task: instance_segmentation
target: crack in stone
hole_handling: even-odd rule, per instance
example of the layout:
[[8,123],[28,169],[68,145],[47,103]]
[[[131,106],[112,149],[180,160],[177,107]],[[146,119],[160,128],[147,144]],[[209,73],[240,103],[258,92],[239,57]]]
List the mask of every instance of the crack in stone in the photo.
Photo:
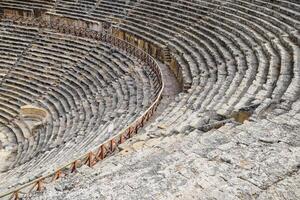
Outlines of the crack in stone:
[[297,168],[293,170],[288,172],[282,177],[277,180],[271,184],[267,185],[262,187],[262,189],[266,191],[267,190],[273,186],[278,184],[279,183],[283,181],[287,178],[291,177],[296,174],[297,174],[300,168],[298,165]]
[[262,187],[247,179],[241,176],[236,177],[251,184],[252,185],[253,185],[261,190],[264,190]]

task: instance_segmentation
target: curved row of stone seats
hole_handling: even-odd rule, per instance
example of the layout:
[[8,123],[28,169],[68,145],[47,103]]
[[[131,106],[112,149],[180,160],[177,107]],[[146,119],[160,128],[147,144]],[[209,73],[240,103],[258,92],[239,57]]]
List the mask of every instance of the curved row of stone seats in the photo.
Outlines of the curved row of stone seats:
[[[262,61],[267,59],[263,57],[262,58],[263,54],[261,53],[259,53],[263,51],[261,51],[257,53],[255,54],[258,54],[260,57],[260,62],[262,59]],[[271,70],[273,71],[277,69],[271,68],[270,68],[270,72]],[[276,61],[271,60],[271,62],[277,63],[276,62]],[[258,68],[261,69],[265,69],[265,66],[264,68],[262,67]],[[297,60],[297,53],[294,55],[296,55],[296,59],[294,60]],[[272,59],[276,59],[275,55],[273,58],[272,56]],[[268,47],[270,48],[271,47],[269,43],[268,45],[269,45]],[[297,62],[294,66],[297,66]],[[286,55],[288,53],[285,53],[285,57]],[[225,90],[220,90],[223,91],[227,91]],[[252,34],[251,32],[249,35]],[[265,70],[260,71],[262,72]],[[272,49],[271,53],[273,51]],[[264,63],[266,61],[262,62]],[[273,75],[272,79],[274,77]],[[196,27],[199,28],[201,27]],[[235,88],[234,86],[233,89]],[[220,16],[222,16],[221,14]],[[296,46],[295,44],[294,46]],[[282,47],[281,49],[283,49]],[[297,52],[296,50],[295,52]],[[260,82],[262,82],[261,80]],[[230,96],[229,94],[228,96]],[[296,96],[295,94],[294,96]],[[274,82],[273,83],[274,85]]]
[[[130,17],[132,16],[126,16],[124,15],[131,12],[129,12],[121,10],[121,7],[125,10],[131,10],[129,9],[135,7],[139,10],[142,5],[139,5],[139,1],[135,4],[134,0],[133,2],[126,3],[123,1],[112,2],[110,1],[102,1],[101,4],[101,8],[99,9],[95,8],[95,10],[90,14],[94,17],[98,19],[108,17],[108,13],[112,13],[113,17],[117,17],[121,18],[123,17],[133,22],[134,22],[136,16]],[[189,69],[187,67],[183,74],[186,78],[184,79],[189,79],[189,83],[191,82]],[[137,27],[139,27],[144,24],[148,19],[146,18],[142,21],[138,21],[138,23],[133,25],[132,28]],[[152,41],[160,39],[161,38],[155,37],[159,34],[164,34],[158,31],[157,32],[154,28],[155,34],[151,37],[154,39],[150,41]],[[162,24],[162,22],[158,22],[161,23],[164,27],[158,27],[161,29],[168,30],[165,27],[169,28],[167,23]],[[170,34],[171,35],[173,34],[169,32],[168,32],[163,36],[168,39]],[[130,32],[134,33],[132,34],[137,34],[139,29],[137,28]],[[154,13],[158,16],[152,16],[151,15],[152,19],[156,19],[160,14],[158,13]],[[58,13],[62,14],[66,14],[66,12],[63,12],[59,9],[58,8]],[[147,33],[147,31],[140,33],[140,35],[148,34],[148,35],[152,33]],[[180,44],[176,44],[175,48],[180,46]],[[183,26],[186,26],[187,21],[184,21],[185,25]],[[163,43],[165,41],[161,40],[159,40]],[[120,13],[117,12],[120,10]],[[149,24],[148,21],[147,24]],[[126,30],[129,31],[131,30]]]
[[[23,54],[30,45],[31,42],[35,39],[37,32],[38,31],[34,28],[23,27],[16,31],[12,32],[13,29],[9,26],[1,26],[0,32],[1,36],[0,41],[1,41],[0,45],[0,59],[1,63],[0,76],[0,81],[8,74],[10,70],[18,60],[19,56]],[[26,33],[28,29],[30,30],[29,34],[24,34],[24,30]],[[10,47],[14,46],[14,48],[13,49]],[[19,38],[23,38],[20,41]]]
[[[272,60],[271,59],[271,61],[272,61]],[[295,66],[296,66],[296,65],[295,64]],[[260,67],[260,69],[261,69],[261,68]]]
[[[278,43],[284,46],[275,45],[275,49],[280,52],[282,58],[281,61],[279,80],[278,82],[282,84],[276,88],[276,92],[280,92],[285,95],[276,94],[271,97],[275,98],[280,98],[282,95],[284,100],[289,101],[295,99],[295,95],[298,91],[297,83],[299,85],[299,71],[297,66],[299,66],[299,40],[300,36],[299,31],[299,14],[293,13],[294,18],[290,18],[289,15],[283,15],[279,12],[271,11],[278,16],[280,16],[280,21],[275,18],[274,14],[272,18],[264,14],[270,12],[270,8],[262,7],[264,5],[257,6],[252,4],[244,3],[243,6],[253,7],[259,10],[263,10],[263,12],[259,12],[253,11],[257,16],[256,20],[259,21],[259,17],[260,18],[264,19],[264,24],[260,23],[262,27],[265,26],[276,35],[271,38],[276,45]],[[291,79],[290,83],[284,81]],[[288,91],[285,90],[287,84],[288,86]],[[297,38],[294,43],[293,38]],[[281,33],[277,35],[276,32]],[[276,28],[280,26],[280,29]],[[279,39],[274,39],[276,37]]]
[[[199,82],[198,75],[204,72],[206,76],[213,76],[210,79],[216,78],[216,73],[219,69],[216,64],[228,66],[233,70],[238,69],[239,74],[232,80],[235,84],[230,87],[225,88],[219,96],[228,93],[221,100],[219,107],[229,103],[228,108],[233,107],[241,96],[246,93],[246,97],[238,104],[237,108],[244,104],[257,99],[261,100],[261,93],[269,93],[273,88],[269,87],[269,91],[258,91],[262,86],[261,84],[251,88],[250,92],[247,92],[247,86],[241,85],[238,93],[232,98],[233,92],[235,92],[237,85],[245,83],[250,84],[254,79],[257,71],[256,68],[261,69],[260,74],[268,69],[266,62],[271,59],[271,62],[277,62],[275,57],[265,58],[274,51],[269,52],[263,47],[267,45],[270,47],[274,46],[276,53],[281,52],[283,68],[289,69],[289,64],[291,60],[287,42],[278,35],[284,32],[284,30],[295,30],[295,27],[288,27],[292,24],[297,27],[297,20],[289,18],[289,10],[285,10],[280,19],[275,21],[281,23],[280,30],[272,25],[268,22],[269,18],[265,14],[261,15],[256,11],[246,10],[239,4],[250,4],[242,1],[230,2],[213,1],[204,3],[202,2],[167,2],[146,1],[128,4],[123,1],[112,2],[110,1],[102,1],[100,5],[96,5],[91,15],[94,19],[105,18],[119,22],[120,28],[129,32],[134,33],[151,40],[156,40],[161,43],[168,43],[179,52],[186,61],[180,61],[181,64],[187,63],[183,75],[192,74],[194,83]],[[234,49],[227,49],[228,52],[232,52],[232,56],[239,65],[234,68],[221,59],[215,57],[217,49],[209,46],[204,50],[201,44],[206,40],[201,40],[202,35],[199,29],[203,27],[211,28],[228,38],[227,42],[235,44]],[[277,93],[272,96],[279,100],[287,86],[287,82],[276,87]],[[250,17],[256,20],[251,22],[248,12],[254,12],[266,21],[258,20],[255,15]],[[247,25],[255,27],[259,26],[260,33],[264,33],[262,36],[258,34],[252,35],[257,31]],[[58,13],[62,14],[71,13],[68,9],[61,11],[58,6]],[[225,14],[227,22],[222,24],[216,23],[224,19],[220,17]],[[272,74],[271,80],[268,85],[274,84],[274,79],[276,75]],[[266,25],[270,32],[267,35],[262,25]],[[223,25],[228,31],[226,36],[222,31]],[[264,83],[264,77],[261,77],[257,82]],[[190,28],[186,28],[193,22],[197,23]],[[297,42],[293,47],[294,52],[297,48]],[[225,76],[222,71],[222,77],[217,76],[218,80]],[[233,24],[237,19],[241,24]],[[273,38],[279,38],[279,41],[274,42]],[[244,74],[251,77],[243,79]],[[299,16],[294,11],[292,16]],[[238,40],[233,40],[234,37],[242,38]],[[233,26],[238,29],[233,29],[227,25]],[[258,7],[251,5],[251,9]],[[210,87],[206,87],[207,91],[210,91]],[[218,90],[218,87],[215,89],[211,94]],[[247,26],[240,25],[245,22]],[[184,78],[187,80],[193,80],[190,78]],[[279,84],[284,82],[280,79]],[[211,86],[215,83],[209,82]],[[183,30],[184,26],[188,31]],[[109,11],[114,14],[109,15]],[[230,34],[232,30],[235,34]],[[285,75],[284,78],[290,78]],[[216,85],[219,86],[221,81]],[[269,1],[265,4],[269,5]],[[248,69],[250,65],[252,69]],[[242,31],[237,31],[241,28]],[[267,11],[262,10],[263,13]]]
[[[99,20],[108,20],[116,23],[120,29],[136,34],[156,43],[165,44],[175,50],[175,55],[183,69],[184,80],[188,83],[193,83],[197,89],[188,95],[184,95],[189,99],[182,99],[181,102],[188,102],[187,107],[200,108],[200,111],[214,109],[222,114],[226,114],[252,104],[258,104],[271,98],[277,102],[283,97],[288,100],[297,98],[297,90],[298,74],[297,67],[299,58],[298,53],[298,40],[292,41],[292,38],[299,38],[298,28],[299,6],[296,2],[286,4],[281,1],[233,1],[227,2],[214,0],[206,2],[198,1],[142,1],[105,1],[97,2],[91,1],[74,2],[66,1],[59,1],[56,12],[60,14]],[[86,11],[73,9],[84,3],[90,4]],[[168,114],[172,117],[174,112]],[[279,24],[277,28],[274,23]]]
[[[172,41],[170,45],[186,58],[187,68],[197,77],[200,72],[207,73],[201,76],[200,91],[190,90],[194,93],[186,96],[189,100],[188,106],[205,109],[210,108],[217,110],[225,110],[220,112],[225,114],[234,109],[239,109],[248,105],[261,103],[266,99],[271,98],[276,101],[280,100],[288,88],[289,82],[298,82],[297,73],[298,53],[298,43],[291,42],[289,38],[284,38],[280,35],[296,31],[298,21],[290,18],[286,9],[280,19],[275,21],[281,23],[279,28],[272,25],[271,18],[265,15],[265,10],[260,11],[255,4],[246,9],[239,5],[250,3],[241,1],[223,3],[216,1],[209,3],[190,2],[178,3],[147,1],[133,5],[126,4],[122,1],[114,2],[102,1],[90,15],[96,18],[121,18],[116,20],[120,28],[129,32],[137,34],[151,40],[161,42]],[[182,27],[185,27],[198,18],[202,19],[187,31],[177,30],[183,20]],[[287,99],[296,99],[298,88],[292,83],[290,87],[294,90]],[[218,44],[205,44],[206,35],[209,30],[212,35],[208,40],[221,42]],[[173,118],[176,109],[170,108],[173,112],[169,114]],[[175,21],[178,15],[182,19],[189,19]],[[297,13],[293,12],[292,16],[297,19]],[[199,82],[199,78],[194,78],[194,83]],[[298,32],[294,32],[293,36],[298,37]],[[203,16],[199,15],[195,8],[199,10]],[[114,15],[108,15],[110,9]],[[291,77],[293,69],[295,76]],[[225,79],[227,84],[222,84]],[[66,14],[66,10],[60,14]],[[250,13],[255,13],[251,17]],[[120,8],[124,9],[118,12]],[[184,47],[179,49],[180,45]],[[164,114],[161,118],[165,118]]]
[[[30,44],[34,41],[38,31],[34,28],[22,27],[15,28],[8,25],[4,26],[1,26],[0,33],[1,36],[0,41],[0,46],[1,50],[0,59],[1,67],[0,71],[1,75],[0,80],[0,84],[1,86],[6,84],[4,80],[11,75],[10,72],[14,69],[15,65],[19,62],[19,58],[25,53],[30,46]],[[15,153],[15,152],[21,149],[19,144],[29,142],[24,137],[24,133],[28,136],[28,128],[24,122],[20,121],[16,118],[19,112],[19,103],[23,101],[19,98],[15,101],[13,100],[20,95],[13,90],[10,92],[2,89],[2,87],[0,88],[1,94],[1,98],[0,102],[1,108],[1,127],[5,136],[5,140],[1,142],[5,148],[9,148],[11,153]]]
[[[57,4],[54,10],[55,13],[61,14],[65,16],[70,16],[84,19],[88,18],[92,18],[91,15],[100,6],[104,8],[100,10],[102,11],[100,12],[105,12],[103,20],[99,18],[98,20],[102,21],[106,21],[106,17],[107,18],[111,20],[114,20],[116,16],[121,18],[125,15],[126,15],[128,11],[139,4],[139,1],[137,0],[126,1],[120,0],[108,2],[106,1],[103,2],[92,0],[74,1],[62,0],[57,3]],[[118,5],[114,7],[109,6],[112,5]]]
[[[74,12],[66,6],[62,11],[58,5],[57,12],[61,14],[104,21],[105,20],[116,23],[116,27],[144,38],[155,43],[168,46],[182,67],[185,84],[190,82],[192,86],[187,94],[181,94],[166,110],[146,132],[157,133],[157,125],[180,133],[188,133],[192,130],[223,119],[214,112],[224,115],[229,115],[232,111],[242,109],[248,106],[258,106],[258,109],[273,102],[277,104],[281,103],[281,109],[286,112],[291,109],[293,104],[299,97],[299,1],[243,1],[239,0],[229,1],[133,1],[103,1],[88,12]],[[172,130],[173,124],[180,124],[176,130]]]
[[[251,35],[255,34],[253,40],[257,42],[254,47],[255,55],[257,55],[257,61],[260,62],[257,69],[261,71],[251,73],[255,76],[255,81],[257,85],[251,85],[243,97],[235,98],[235,100],[238,104],[238,108],[247,105],[245,102],[260,103],[265,99],[271,98],[278,101],[282,97],[287,101],[293,102],[298,98],[299,90],[299,71],[297,66],[299,66],[299,44],[293,42],[287,38],[283,39],[279,36],[272,33],[272,28],[277,29],[274,27],[270,28],[271,32],[258,26],[257,26],[249,32],[248,43],[251,41]],[[200,104],[200,108],[209,110],[214,109],[219,110],[214,101],[213,104],[206,104],[209,100],[206,96],[206,99],[199,101],[199,95],[207,94],[201,90],[201,94],[197,93],[194,95],[185,95],[185,100],[191,97],[198,98],[198,105]],[[225,19],[218,16],[230,16],[222,11],[228,9],[228,10],[234,6],[229,4],[227,9],[225,4],[221,11],[218,11],[215,17],[220,21],[224,21]],[[234,27],[236,26],[241,27],[233,21],[242,17],[233,14],[231,26]],[[208,96],[214,97],[215,100],[219,96],[223,96],[224,93],[219,93],[220,95],[213,94]],[[217,23],[217,26],[210,27],[210,30],[217,30],[218,27],[221,27],[220,23]],[[231,91],[238,91],[238,83],[236,86],[232,85],[233,86]],[[178,111],[173,108],[169,108],[174,112],[169,114],[171,116]],[[194,107],[195,103],[194,102],[189,104],[183,103],[180,105],[190,105]],[[209,24],[203,22],[202,27],[196,27],[201,29]],[[226,102],[223,101],[217,105],[223,107]],[[269,36],[272,34],[273,38],[277,37],[280,38],[275,41]],[[256,34],[256,30],[261,30],[262,35]],[[267,67],[266,62],[270,63],[269,70]],[[278,59],[278,53],[281,58],[281,63]],[[227,91],[222,88],[217,90],[222,91]],[[227,96],[231,97],[233,93],[229,93]],[[222,29],[220,33],[224,34],[224,29]],[[258,50],[257,46],[263,44]],[[165,120],[165,116],[162,116],[161,119]],[[206,82],[205,88],[209,88]],[[196,92],[194,88],[190,91]],[[215,85],[218,89],[221,86]],[[236,34],[241,37],[241,33]],[[266,71],[269,71],[269,75],[267,75]],[[240,84],[240,88],[245,86]],[[232,29],[228,29],[232,33]],[[212,90],[208,90],[212,94]],[[252,17],[252,22],[255,22]],[[253,67],[253,62],[252,65],[247,65]],[[244,30],[240,28],[237,30]],[[225,99],[226,95],[222,98]],[[238,11],[238,8],[234,9]],[[268,31],[270,35],[267,35]],[[236,84],[236,81],[232,82]],[[275,85],[277,80],[277,86]],[[261,95],[265,93],[265,96]],[[172,122],[168,123],[172,125]],[[251,43],[249,46],[252,47]],[[256,92],[256,94],[252,92]]]
[[[212,76],[216,80],[216,76],[211,73],[216,73],[215,69],[209,70],[207,66],[212,66],[226,62],[225,66],[230,66],[232,72],[240,70],[239,76],[228,76],[230,77],[227,85],[220,89],[220,85],[224,79],[224,75],[226,72],[226,68],[222,67],[218,67],[218,69],[224,69],[221,73],[222,76],[217,78],[218,82],[217,84],[213,81],[208,81],[209,85],[206,87],[206,92],[202,92],[202,97],[209,91],[211,91],[208,99],[198,98],[198,102],[202,102],[204,99],[203,107],[215,107],[216,103],[217,102],[209,100],[213,97],[217,99],[227,93],[227,95],[220,100],[222,101],[217,103],[217,108],[224,105],[228,101],[235,104],[240,95],[234,96],[234,100],[231,96],[236,89],[237,85],[253,81],[254,76],[242,81],[243,75],[246,74],[247,66],[251,66],[255,64],[257,69],[261,69],[259,74],[260,76],[257,84],[249,89],[250,94],[244,92],[248,89],[243,85],[242,93],[246,94],[245,95],[244,99],[238,103],[238,108],[242,107],[244,102],[247,103],[252,100],[256,93],[258,101],[271,96],[274,84],[277,80],[275,74],[279,74],[274,67],[279,62],[276,58],[278,51],[283,53],[285,57],[288,54],[286,49],[281,45],[276,48],[277,44],[269,43],[265,44],[269,47],[256,48],[258,45],[269,38],[272,33],[266,35],[265,30],[258,28],[258,29],[263,35],[256,34],[253,38],[252,43],[249,43],[248,41],[257,28],[254,23],[250,24],[248,19],[241,11],[246,9],[238,5],[250,4],[243,1],[237,1],[229,5],[236,9],[226,8],[227,5],[216,1],[209,2],[202,5],[195,3],[189,2],[189,4],[194,6],[194,8],[188,5],[178,8],[175,6],[181,6],[182,2],[174,3],[170,4],[167,2],[164,4],[160,2],[147,1],[142,3],[133,1],[129,3],[122,1],[112,2],[102,1],[101,6],[95,7],[90,15],[98,19],[101,17],[106,18],[122,18],[121,22],[125,22],[126,30],[136,33],[145,27],[137,26],[137,23],[141,24],[145,26],[149,25],[154,28],[151,40],[157,38],[158,34],[165,38],[161,40],[157,39],[159,42],[164,41],[168,38],[169,35],[176,35],[177,28],[185,27],[198,18],[202,19],[202,15],[216,18],[216,20],[210,19],[210,24],[207,23],[208,19],[201,21],[199,26],[192,27],[188,30],[192,31],[193,35],[186,32],[181,32],[187,35],[185,36],[178,35],[179,39],[175,38],[176,42],[183,43],[183,50],[178,48],[181,44],[172,44],[188,61],[186,67],[188,70],[192,71],[195,77],[203,70],[207,72],[204,78],[201,78],[202,82],[206,86],[207,81],[205,79],[207,75]],[[226,27],[228,31],[228,35],[226,35],[228,43],[234,42],[235,46],[230,46],[228,51],[233,53],[232,57],[229,53],[228,59],[238,57],[236,64],[242,64],[234,68],[234,67],[225,61],[214,55],[217,55],[215,47],[210,48],[209,44],[207,45],[207,49],[202,50],[201,46],[205,38],[199,40],[204,34],[200,35],[199,30],[203,25],[207,26],[213,23],[218,26],[210,26],[212,30],[218,31],[215,27],[221,27],[221,25],[215,22],[221,18],[218,16],[225,16],[232,20],[239,19],[239,22],[245,22],[255,27],[256,29],[251,28],[248,35],[242,34],[239,32],[235,31],[236,34],[229,34],[233,30]],[[71,2],[67,3],[62,0],[58,6],[58,13],[63,14],[72,14],[75,12],[71,12],[78,2],[73,5]],[[262,88],[262,83],[266,82],[263,73],[268,70],[267,63],[270,58],[272,65],[269,69],[272,70],[272,76],[267,85],[269,89],[266,92],[262,90],[258,92],[258,88]],[[238,55],[246,54],[241,49],[255,47],[256,49],[245,56],[240,58]],[[231,41],[235,36],[243,36],[244,41]],[[244,19],[231,13],[237,9]],[[251,75],[256,73],[255,67],[252,67],[252,71],[248,70]],[[293,24],[292,20],[289,16],[289,19],[284,21],[289,24]],[[286,9],[284,15],[282,15],[282,20],[290,12]],[[167,13],[173,15],[166,15],[162,14],[165,9],[169,9]],[[172,23],[173,20],[174,28],[164,21],[171,20],[167,21]],[[202,12],[201,15],[196,14],[196,8]],[[201,64],[205,68],[198,70],[198,69]],[[112,16],[108,16],[109,11],[114,14]],[[260,97],[262,93],[266,93],[265,97]],[[211,90],[212,85],[216,85],[215,89]],[[272,4],[268,2],[262,5],[272,5]],[[213,42],[217,39],[215,37],[211,37]],[[291,16],[298,17],[294,12]],[[251,8],[257,8],[254,3]],[[230,25],[235,25],[231,22],[226,22]],[[140,34],[150,34],[145,31]],[[236,82],[230,86],[230,81]],[[275,56],[266,58],[270,54]],[[181,16],[178,13],[178,10],[182,12]],[[247,30],[248,27],[243,27],[243,30]],[[218,51],[222,53],[227,51],[226,50]],[[216,12],[216,14],[212,14],[211,10]],[[64,12],[59,8],[64,7]],[[240,24],[234,27],[240,28]],[[194,79],[194,83],[200,80]],[[273,45],[276,50],[274,54]],[[218,33],[222,34],[219,28]],[[189,57],[189,54],[196,56]],[[174,8],[174,12],[170,9],[170,8]],[[263,64],[258,65],[258,61]],[[167,34],[162,35],[163,31]],[[218,34],[217,38],[222,37]],[[218,89],[221,92],[217,94]],[[259,5],[258,1],[254,2]],[[208,106],[208,102],[212,102]],[[178,19],[178,14],[181,20]],[[178,20],[175,23],[174,19]],[[229,87],[229,92],[226,92]],[[78,14],[76,11],[74,15]],[[183,73],[184,75],[190,73]],[[156,14],[159,18],[155,17]],[[200,52],[195,54],[196,51]],[[277,96],[281,96],[279,93]],[[163,21],[159,19],[164,19]]]
[[[79,18],[83,18],[87,17],[89,13],[95,6],[95,5],[99,4],[99,1],[95,0],[88,1],[82,0],[84,1],[68,1],[64,0],[62,1],[58,1],[56,5],[56,7],[59,7],[60,12],[68,15],[70,13],[74,13],[76,16],[76,13],[80,13],[78,16]],[[84,16],[86,17],[83,17]]]
[[55,0],[49,0],[45,1],[41,0],[25,0],[27,1],[19,0],[1,0],[0,4],[0,8],[4,8],[15,9],[25,10],[32,11],[32,9],[45,9],[45,10],[53,8],[55,4]]
[[[20,55],[9,74],[2,82],[0,104],[1,125],[12,131],[6,133],[18,139],[14,140],[16,146],[15,159],[9,170],[1,174],[1,188],[2,192],[11,187],[29,182],[29,179],[52,171],[98,145],[131,123],[147,109],[156,97],[157,92],[160,88],[157,78],[153,74],[153,70],[111,46],[97,41],[60,34],[41,29],[24,54]],[[21,106],[28,104],[43,108],[48,111],[48,120],[43,129],[35,133],[31,133],[25,121],[24,123],[18,113]],[[20,32],[20,27],[2,23],[1,26],[10,26],[10,30],[6,34]],[[22,41],[22,36],[12,38],[17,41]],[[7,51],[14,50],[15,46],[10,46]],[[23,34],[33,34],[29,30]]]
[[[156,44],[168,46],[182,67],[184,83],[191,85],[191,89],[185,94],[181,94],[166,110],[157,120],[154,126],[161,124],[168,128],[174,123],[182,125],[176,129],[196,128],[212,120],[218,120],[223,117],[216,114],[226,115],[230,116],[233,111],[249,107],[256,107],[271,103],[281,104],[281,111],[288,111],[299,96],[299,16],[300,4],[296,1],[265,1],[255,0],[251,1],[243,0],[224,1],[218,0],[201,1],[181,0],[175,1],[167,0],[127,1],[123,0],[113,1],[104,0],[100,1],[67,1],[61,0],[56,6],[54,12],[68,16],[99,21],[108,21],[114,23],[114,27],[139,36]],[[87,10],[73,9],[86,2],[90,2]],[[60,120],[57,125],[52,128],[60,132]],[[61,113],[56,111],[57,115],[52,118],[61,118]],[[87,84],[79,83],[84,91]],[[104,105],[112,106],[113,102],[105,102]],[[155,132],[157,127],[148,129]],[[51,105],[55,105],[55,100],[52,100]],[[204,116],[209,116],[207,120]],[[104,120],[109,121],[108,117]]]

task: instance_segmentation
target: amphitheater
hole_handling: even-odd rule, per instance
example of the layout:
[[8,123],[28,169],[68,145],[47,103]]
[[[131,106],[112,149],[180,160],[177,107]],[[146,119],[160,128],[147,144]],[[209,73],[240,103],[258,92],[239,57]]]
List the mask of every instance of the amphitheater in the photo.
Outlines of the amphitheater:
[[152,199],[251,200],[300,200],[300,0],[0,0],[0,199],[59,199],[63,200],[86,199],[102,199],[131,200]]

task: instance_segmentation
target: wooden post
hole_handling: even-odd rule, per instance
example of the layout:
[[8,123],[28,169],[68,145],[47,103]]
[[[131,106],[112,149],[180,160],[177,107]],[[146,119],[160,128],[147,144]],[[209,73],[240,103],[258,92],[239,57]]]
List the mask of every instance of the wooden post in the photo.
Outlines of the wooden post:
[[115,142],[113,138],[110,142],[110,148],[111,152],[113,152],[115,147],[114,146]]
[[97,159],[103,160],[105,156],[105,146],[103,145],[101,145],[96,156],[97,156]]
[[122,133],[120,136],[119,144],[125,143],[124,142],[124,137]]
[[145,119],[143,115],[141,122],[141,127],[145,126],[144,125],[144,119]]
[[73,162],[71,168],[71,173],[72,173],[76,172],[77,168],[77,163],[80,161],[77,160]]
[[92,167],[94,165],[94,161],[95,157],[93,153],[94,152],[89,152],[87,156],[87,158],[86,162],[89,167]]
[[37,186],[37,191],[40,192],[43,190],[43,185],[42,180],[38,180],[36,184]]
[[62,176],[62,174],[61,170],[58,170],[55,174],[52,181],[54,181],[58,179]]
[[13,199],[15,200],[19,200],[20,199],[19,196],[19,191],[18,190],[14,192],[13,195]]

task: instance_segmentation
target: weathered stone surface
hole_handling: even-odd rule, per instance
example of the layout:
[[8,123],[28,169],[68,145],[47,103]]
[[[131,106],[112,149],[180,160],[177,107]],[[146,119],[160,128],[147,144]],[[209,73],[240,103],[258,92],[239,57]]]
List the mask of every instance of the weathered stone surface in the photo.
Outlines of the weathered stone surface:
[[[93,170],[84,170],[74,176],[64,179],[53,185],[48,186],[47,192],[36,196],[32,199],[87,199],[87,194],[89,199],[184,199],[276,199],[291,199],[296,200],[300,198],[299,186],[300,150],[300,143],[299,126],[288,126],[288,121],[281,121],[281,125],[271,121],[278,121],[278,117],[255,122],[248,122],[242,125],[228,124],[219,129],[206,132],[195,130],[187,135],[180,134],[148,139],[150,138],[139,136],[145,140],[132,143],[124,143],[132,150],[128,154],[120,153],[103,161],[95,166]],[[56,187],[66,188],[65,185],[70,183],[72,187],[67,187],[68,191],[54,189]],[[282,118],[290,119],[286,116],[279,116]]]
[[[161,104],[150,121],[143,125],[152,124],[121,146],[111,157],[94,166],[94,170],[84,166],[73,177],[65,177],[56,184],[48,185],[44,194],[37,194],[32,199],[241,199],[299,199],[299,140],[300,118],[299,114],[300,100],[300,57],[299,22],[300,4],[295,0],[290,1],[234,0],[145,1],[141,0],[57,1],[44,8],[45,1],[35,0],[33,4],[29,1],[0,0],[2,27],[0,31],[0,46],[4,48],[0,57],[0,74],[1,98],[0,123],[6,127],[5,137],[0,135],[0,146],[5,150],[0,157],[0,169],[9,162],[7,150],[13,158],[10,170],[0,175],[0,192],[28,182],[54,171],[63,164],[71,162],[113,136],[140,116],[149,107],[158,91],[159,79],[153,72],[147,70],[149,62],[143,62],[127,51],[139,53],[126,45],[127,54],[117,48],[91,38],[91,30],[104,30],[141,48],[169,66],[163,65],[162,72],[165,87]],[[23,114],[36,114],[31,106],[26,108],[25,104],[45,108],[50,116],[45,132],[28,116],[25,124],[22,115],[17,116],[19,107],[25,109]],[[55,26],[45,28],[37,23],[44,18]],[[38,18],[31,21],[29,16]],[[81,35],[74,34],[80,29]],[[120,44],[113,39],[113,43]]]

